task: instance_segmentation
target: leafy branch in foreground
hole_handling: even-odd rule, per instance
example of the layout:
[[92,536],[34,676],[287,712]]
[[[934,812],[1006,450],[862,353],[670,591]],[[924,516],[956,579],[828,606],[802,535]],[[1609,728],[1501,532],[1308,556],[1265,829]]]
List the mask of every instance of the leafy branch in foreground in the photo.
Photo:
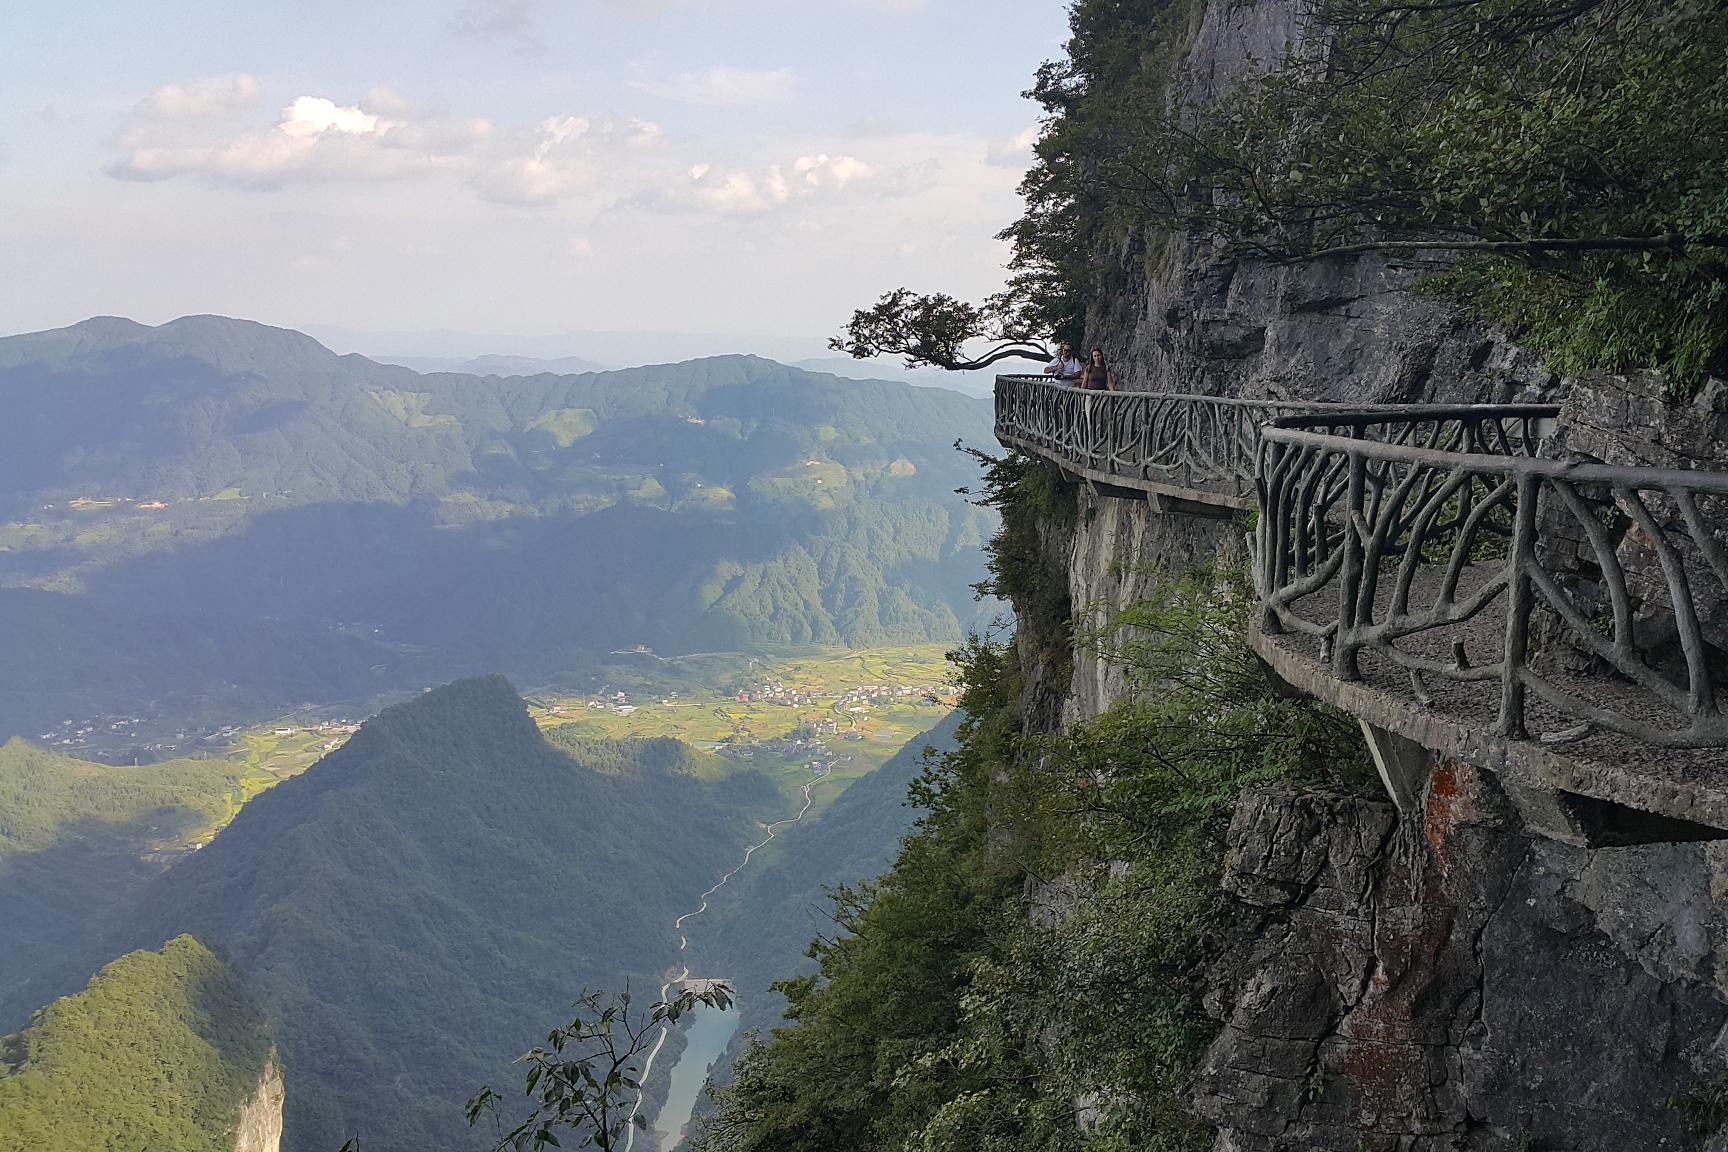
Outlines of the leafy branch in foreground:
[[525,1118],[506,1131],[501,1116],[502,1094],[485,1085],[465,1105],[470,1127],[491,1114],[500,1129],[495,1152],[536,1152],[547,1147],[563,1147],[558,1132],[577,1137],[575,1147],[595,1147],[607,1152],[623,1147],[629,1127],[646,1128],[647,1121],[635,1111],[633,1099],[640,1092],[643,1061],[653,1047],[662,1026],[675,1024],[699,1004],[724,1011],[733,1003],[732,989],[722,983],[709,983],[699,988],[684,987],[669,1000],[655,1003],[646,1011],[631,1009],[632,999],[628,990],[611,997],[586,990],[578,999],[575,1019],[549,1033],[545,1046],[536,1046],[514,1062],[527,1065],[523,1095],[537,1102]]

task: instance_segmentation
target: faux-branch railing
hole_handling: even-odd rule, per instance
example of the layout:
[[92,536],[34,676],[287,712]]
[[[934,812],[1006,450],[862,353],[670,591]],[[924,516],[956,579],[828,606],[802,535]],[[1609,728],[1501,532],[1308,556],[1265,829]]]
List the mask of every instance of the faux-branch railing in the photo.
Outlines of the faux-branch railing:
[[1278,417],[1325,410],[1328,405],[1132,391],[1086,391],[1037,376],[1001,375],[995,385],[996,434],[1004,444],[1058,459],[1092,479],[1148,483],[1249,504],[1255,492],[1255,459],[1258,426]]
[[1507,739],[1525,738],[1534,723],[1545,742],[1562,742],[1606,730],[1656,745],[1684,748],[1728,747],[1719,685],[1728,679],[1728,553],[1717,533],[1728,531],[1728,473],[1624,467],[1540,458],[1540,445],[1559,412],[1552,406],[1384,407],[1369,409],[1140,392],[1084,392],[1040,378],[997,378],[997,433],[1005,444],[1057,460],[1076,472],[1140,489],[1172,488],[1225,498],[1253,492],[1253,568],[1263,632],[1286,643],[1309,638],[1332,678],[1345,683],[1369,677],[1426,705],[1478,715]]
[[1264,631],[1314,636],[1338,681],[1362,680],[1361,656],[1370,651],[1407,673],[1410,693],[1428,704],[1436,681],[1497,686],[1496,733],[1511,740],[1528,736],[1532,695],[1565,725],[1542,733],[1545,740],[1562,742],[1601,728],[1656,745],[1697,748],[1728,745],[1728,725],[1717,698],[1723,653],[1704,625],[1728,599],[1728,554],[1712,530],[1728,507],[1728,474],[1615,466],[1538,458],[1542,426],[1559,412],[1551,407],[1506,406],[1284,417],[1261,430],[1254,565]]

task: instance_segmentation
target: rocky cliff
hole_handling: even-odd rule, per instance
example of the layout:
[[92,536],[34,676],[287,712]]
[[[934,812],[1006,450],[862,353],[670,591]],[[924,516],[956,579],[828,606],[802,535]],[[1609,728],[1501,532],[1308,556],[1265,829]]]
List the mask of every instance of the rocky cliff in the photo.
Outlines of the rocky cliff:
[[285,1087],[280,1066],[273,1054],[259,1081],[256,1092],[242,1107],[235,1131],[234,1152],[279,1152],[283,1133],[283,1108],[285,1100]]
[[[1102,346],[1141,388],[1199,393],[1343,400],[1481,402],[1544,398],[1561,387],[1540,361],[1495,331],[1446,305],[1411,296],[1405,289],[1433,267],[1371,253],[1304,264],[1278,264],[1226,255],[1206,237],[1149,237],[1128,232],[1097,263],[1098,292],[1087,315],[1087,344]],[[1181,74],[1174,78],[1190,106],[1221,91],[1240,77],[1274,65],[1293,51],[1303,51],[1313,0],[1212,0],[1200,6]]]
[[[1543,837],[1491,773],[1443,759],[1410,812],[1389,802],[1282,788],[1245,794],[1229,830],[1228,930],[1208,971],[1207,1007],[1220,1029],[1188,1091],[1188,1107],[1218,1128],[1217,1152],[1290,1150],[1639,1149],[1699,1147],[1723,1118],[1728,1070],[1728,850],[1720,843],[1585,849]],[[1561,381],[1530,354],[1470,316],[1406,291],[1423,270],[1369,255],[1301,266],[1225,257],[1206,240],[1126,237],[1100,260],[1100,287],[1088,314],[1088,343],[1105,346],[1139,388],[1243,395],[1386,401],[1567,400],[1558,450],[1578,456],[1679,467],[1722,461],[1723,386],[1713,385],[1688,407],[1664,403],[1660,380]],[[1241,523],[1152,510],[1144,503],[1078,491],[1076,520],[1045,527],[1050,559],[1068,566],[1068,600],[1079,628],[1144,595],[1158,572],[1205,570],[1243,558]],[[1202,94],[1301,45],[1304,0],[1212,0],[1197,17],[1181,83]],[[1027,723],[1036,730],[1095,716],[1123,698],[1121,672],[1077,647],[1070,677],[1053,676],[1029,650]]]
[[[1207,1007],[1221,1028],[1189,1090],[1189,1107],[1219,1128],[1218,1152],[1497,1149],[1613,1150],[1698,1147],[1699,1127],[1716,1120],[1708,1104],[1728,1057],[1728,845],[1690,843],[1589,849],[1557,842],[1530,825],[1494,775],[1463,763],[1441,761],[1415,809],[1402,815],[1391,801],[1281,789],[1247,793],[1238,804],[1228,841],[1226,934],[1208,971]],[[1159,572],[1208,569],[1242,554],[1239,524],[1151,510],[1145,504],[1078,492],[1076,520],[1047,534],[1052,554],[1066,554],[1075,619],[1099,618],[1145,594]],[[1032,701],[1025,715],[1049,727],[1096,715],[1123,698],[1122,673],[1080,647],[1062,700]],[[1057,678],[1034,674],[1028,681],[1049,693]]]

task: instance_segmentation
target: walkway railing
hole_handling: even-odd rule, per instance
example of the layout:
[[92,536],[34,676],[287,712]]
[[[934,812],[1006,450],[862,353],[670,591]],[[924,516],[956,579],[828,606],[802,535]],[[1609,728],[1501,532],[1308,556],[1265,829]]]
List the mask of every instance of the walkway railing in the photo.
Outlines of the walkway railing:
[[[1695,748],[1728,745],[1728,726],[1717,701],[1723,651],[1706,636],[1700,605],[1728,602],[1728,556],[1710,528],[1728,528],[1728,474],[1608,466],[1536,458],[1543,425],[1558,413],[1550,407],[1409,409],[1397,414],[1340,414],[1279,419],[1261,431],[1254,566],[1266,632],[1314,637],[1336,680],[1362,680],[1365,653],[1405,671],[1411,695],[1428,704],[1440,683],[1494,686],[1498,695],[1491,717],[1498,735],[1519,739],[1528,735],[1534,696],[1554,742],[1605,729],[1658,745]],[[1454,711],[1473,711],[1467,694],[1448,701]]]
[[1324,410],[1327,405],[1161,393],[1084,391],[1041,376],[997,376],[995,388],[996,434],[1004,444],[1052,457],[1092,479],[1187,490],[1197,498],[1220,497],[1249,507],[1255,490],[1255,457],[1258,426],[1278,417]]
[[1170,491],[1255,511],[1253,571],[1261,606],[1260,634],[1283,649],[1305,648],[1335,682],[1360,681],[1505,738],[1561,743],[1607,732],[1667,748],[1728,748],[1728,548],[1728,473],[1648,469],[1543,459],[1539,450],[1559,411],[1553,406],[1384,407],[1375,409],[1138,392],[1084,392],[1037,377],[997,378],[996,432],[1004,444],[1055,460],[1074,473],[1144,491]]

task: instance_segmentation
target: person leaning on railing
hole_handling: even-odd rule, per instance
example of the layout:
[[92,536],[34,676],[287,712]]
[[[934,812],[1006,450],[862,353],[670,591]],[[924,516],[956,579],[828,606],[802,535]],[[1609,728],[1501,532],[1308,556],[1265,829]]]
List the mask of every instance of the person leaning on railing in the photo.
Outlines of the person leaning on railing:
[[1077,383],[1083,374],[1083,364],[1073,356],[1072,346],[1064,342],[1059,348],[1057,357],[1042,369],[1045,375],[1054,377],[1058,381],[1069,383]]
[[1117,381],[1113,371],[1106,362],[1101,348],[1091,349],[1089,360],[1080,376],[1079,387],[1088,390],[1105,390],[1114,391],[1118,390]]

